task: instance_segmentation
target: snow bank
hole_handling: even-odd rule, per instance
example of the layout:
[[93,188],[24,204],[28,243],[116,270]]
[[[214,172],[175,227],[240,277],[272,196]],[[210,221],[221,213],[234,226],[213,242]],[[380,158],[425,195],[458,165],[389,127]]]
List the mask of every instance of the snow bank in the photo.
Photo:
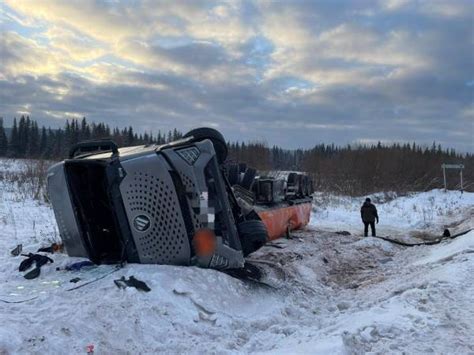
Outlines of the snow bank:
[[[474,209],[474,193],[469,192],[447,191],[436,189],[426,192],[414,193],[384,202],[386,194],[377,194],[370,196],[377,207],[380,219],[380,224],[376,225],[380,235],[389,235],[401,229],[406,230],[429,230],[440,235],[446,225],[465,219],[467,214]],[[347,230],[361,234],[363,228],[360,218],[360,208],[366,197],[355,198],[340,196],[330,196],[320,193],[316,193],[313,211],[312,225],[316,226],[323,225],[334,230]]]
[[[265,247],[251,257],[272,262],[283,270],[282,287],[276,290],[241,281],[216,271],[196,268],[153,265],[129,265],[110,274],[114,266],[101,266],[89,272],[76,273],[55,270],[79,259],[60,254],[53,254],[54,264],[43,266],[40,278],[26,281],[17,270],[22,257],[12,257],[8,252],[21,242],[26,253],[59,239],[51,209],[47,205],[19,197],[14,186],[0,185],[0,298],[15,301],[33,299],[24,303],[10,304],[0,302],[0,310],[4,327],[0,328],[0,353],[85,353],[87,344],[93,344],[97,353],[180,353],[345,354],[378,353],[474,353],[474,232],[438,245],[403,248],[378,239],[339,235],[330,231],[337,229],[359,229],[359,205],[363,199],[331,198],[324,208],[315,207],[313,224],[306,230],[294,234],[297,238],[279,241],[280,248]],[[434,205],[433,223],[437,225],[471,207],[473,194],[435,191],[400,198],[378,205],[382,222],[378,228],[391,228],[400,234],[423,222],[423,213],[406,215],[407,211],[422,211],[425,204]],[[120,290],[114,284],[112,280],[132,275],[146,282],[152,290],[146,293],[132,289]],[[66,291],[75,285],[69,281],[75,277],[94,279],[98,275],[106,275],[103,279],[73,291]]]
[[459,237],[453,240],[447,240],[439,245],[435,245],[430,248],[429,254],[425,257],[415,262],[414,265],[421,265],[425,264],[434,263],[445,262],[457,256],[464,254],[474,253],[474,230],[464,235]]
[[361,240],[354,243],[354,247],[359,248],[379,248],[385,252],[388,253],[394,253],[397,248],[395,245],[387,241],[372,237],[362,238]]

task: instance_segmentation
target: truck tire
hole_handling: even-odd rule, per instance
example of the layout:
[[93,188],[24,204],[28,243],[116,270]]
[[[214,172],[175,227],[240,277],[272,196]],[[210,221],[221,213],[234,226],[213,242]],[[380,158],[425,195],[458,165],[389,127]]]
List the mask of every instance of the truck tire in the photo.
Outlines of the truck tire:
[[261,248],[268,240],[268,233],[265,225],[262,221],[258,220],[249,220],[237,224],[238,233],[241,243],[244,256],[247,256]]
[[256,169],[251,168],[247,168],[242,179],[242,181],[240,185],[244,188],[250,191],[251,191],[251,189],[255,179],[255,177],[257,173]]
[[239,167],[237,164],[233,164],[228,167],[228,179],[231,186],[235,185],[239,183]]
[[302,178],[303,186],[303,197],[309,196],[309,180],[307,176],[303,176]]
[[201,128],[197,128],[190,131],[183,136],[183,138],[193,137],[193,141],[198,141],[208,139],[213,143],[217,158],[219,163],[223,163],[226,159],[228,154],[227,144],[222,134],[218,131],[211,128],[203,127]]

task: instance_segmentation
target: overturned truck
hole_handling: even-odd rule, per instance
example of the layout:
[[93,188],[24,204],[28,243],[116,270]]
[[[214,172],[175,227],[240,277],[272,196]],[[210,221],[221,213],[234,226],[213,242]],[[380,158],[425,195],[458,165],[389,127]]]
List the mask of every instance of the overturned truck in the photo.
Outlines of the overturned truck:
[[282,237],[293,230],[304,227],[309,221],[313,188],[311,180],[305,173],[277,171],[262,173],[243,164],[226,164],[227,146],[223,137],[218,131],[208,128],[198,128],[187,133],[183,139],[163,145],[150,145],[120,148],[112,141],[102,140],[79,143],[71,149],[68,159],[51,167],[48,172],[48,191],[62,240],[68,255],[88,258],[95,263],[150,263],[180,265],[193,265],[218,269],[234,269],[243,267],[245,258],[270,240]]

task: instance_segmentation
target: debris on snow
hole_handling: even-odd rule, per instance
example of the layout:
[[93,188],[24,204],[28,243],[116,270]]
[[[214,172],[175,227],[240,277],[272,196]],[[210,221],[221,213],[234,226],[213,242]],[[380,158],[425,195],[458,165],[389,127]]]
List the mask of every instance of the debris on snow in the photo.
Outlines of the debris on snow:
[[[19,303],[0,303],[3,323],[10,326],[0,329],[0,353],[84,353],[86,344],[93,344],[95,353],[260,353],[277,354],[300,353],[316,354],[403,353],[474,353],[474,232],[430,246],[401,247],[373,237],[362,238],[358,199],[330,198],[326,205],[316,207],[309,228],[294,235],[298,238],[274,242],[282,248],[262,248],[250,258],[262,262],[273,281],[281,286],[276,289],[244,281],[214,270],[160,265],[128,265],[120,269],[107,265],[73,271],[63,270],[67,265],[86,260],[57,253],[50,255],[61,271],[52,266],[44,269],[36,280],[25,280],[17,270],[19,259],[11,256],[10,251],[15,245],[22,244],[25,253],[34,252],[43,245],[50,245],[59,239],[52,212],[46,204],[19,197],[13,186],[0,182],[0,284],[0,299]],[[440,235],[447,226],[453,234],[473,227],[474,194],[434,190],[393,199],[377,205],[381,220],[377,230],[386,235],[406,236],[414,229]],[[129,279],[132,275],[148,284],[150,292],[138,292],[129,288],[118,293],[113,279]],[[69,281],[80,277],[76,285],[84,286],[67,292],[73,286]],[[342,235],[337,231],[350,231],[350,235]]]

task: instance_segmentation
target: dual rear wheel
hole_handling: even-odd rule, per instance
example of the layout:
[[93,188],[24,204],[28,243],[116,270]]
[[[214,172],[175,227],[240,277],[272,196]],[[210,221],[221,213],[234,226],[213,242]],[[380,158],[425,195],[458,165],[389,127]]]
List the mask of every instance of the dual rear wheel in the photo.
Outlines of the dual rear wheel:
[[[259,249],[268,241],[268,234],[265,224],[260,220],[248,220],[238,223],[237,226],[238,234],[240,239],[244,256],[247,256]],[[214,129],[205,127],[194,129],[185,134],[183,138],[192,137],[192,141],[198,141],[208,139],[213,143],[218,162],[221,164],[226,160],[228,153],[227,144],[221,133]],[[245,169],[245,173],[240,183],[246,188],[250,189],[256,174],[255,169]],[[239,180],[240,171],[236,166],[234,171],[230,174],[234,176],[234,180]]]
[[237,227],[241,243],[244,256],[247,256],[261,248],[268,240],[268,233],[265,224],[260,220],[248,220],[238,224]]

